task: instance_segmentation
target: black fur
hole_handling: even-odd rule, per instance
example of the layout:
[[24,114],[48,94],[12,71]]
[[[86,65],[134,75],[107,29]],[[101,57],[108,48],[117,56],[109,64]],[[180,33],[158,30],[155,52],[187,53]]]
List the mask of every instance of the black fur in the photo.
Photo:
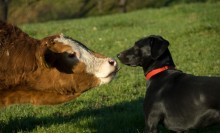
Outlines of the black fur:
[[[168,69],[150,78],[147,86],[147,91],[144,102],[144,109],[146,125],[146,133],[158,133],[157,127],[160,122],[171,131],[179,131],[177,132],[185,131],[189,129],[196,129],[205,127],[214,124],[220,124],[220,78],[218,77],[195,76],[187,74],[175,69]],[[143,67],[144,73],[145,75],[152,70],[165,66],[170,66],[174,68],[175,66],[170,53],[168,49],[169,42],[161,37],[162,36],[151,35],[136,42],[134,46],[124,51],[117,55],[120,61],[124,64],[131,66],[139,66]]]

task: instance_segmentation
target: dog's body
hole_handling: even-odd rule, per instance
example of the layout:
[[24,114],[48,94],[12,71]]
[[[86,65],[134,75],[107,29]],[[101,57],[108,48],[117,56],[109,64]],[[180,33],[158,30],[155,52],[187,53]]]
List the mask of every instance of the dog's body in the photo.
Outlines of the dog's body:
[[176,131],[184,131],[190,129],[196,129],[208,126],[212,124],[220,124],[220,78],[216,77],[209,77],[195,76],[187,74],[175,69],[175,64],[174,64],[170,53],[168,49],[169,42],[158,36],[153,35],[137,41],[133,47],[118,54],[118,57],[122,63],[131,66],[139,66],[143,67],[144,72],[146,76],[149,81],[148,84],[147,91],[144,102],[144,109],[146,125],[146,133],[154,133],[159,132],[156,126],[160,123],[164,124],[169,130]]

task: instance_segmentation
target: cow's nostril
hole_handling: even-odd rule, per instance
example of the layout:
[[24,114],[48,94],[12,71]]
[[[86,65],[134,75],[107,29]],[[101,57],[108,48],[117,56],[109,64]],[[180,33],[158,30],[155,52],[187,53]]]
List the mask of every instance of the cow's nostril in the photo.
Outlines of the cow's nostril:
[[116,65],[116,61],[112,59],[108,59],[110,60],[108,61],[110,65],[115,66]]

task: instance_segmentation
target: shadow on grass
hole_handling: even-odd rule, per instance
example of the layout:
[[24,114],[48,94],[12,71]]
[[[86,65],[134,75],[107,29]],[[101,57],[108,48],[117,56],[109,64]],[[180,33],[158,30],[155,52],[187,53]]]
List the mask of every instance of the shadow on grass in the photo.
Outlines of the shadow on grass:
[[[7,133],[17,132],[21,131],[25,132],[29,132],[33,131],[36,127],[49,127],[53,125],[65,124],[66,123],[74,124],[78,122],[83,119],[93,118],[87,124],[82,124],[76,125],[86,130],[83,132],[90,133],[90,132],[101,133],[142,133],[144,129],[144,118],[142,108],[143,98],[138,99],[130,102],[125,102],[121,103],[108,107],[104,107],[97,109],[85,109],[80,111],[73,114],[63,114],[58,112],[51,115],[47,117],[40,117],[40,118],[29,116],[28,117],[11,119],[8,123],[0,122],[0,132]],[[220,133],[220,125],[211,127],[199,130],[191,130],[186,133]],[[169,133],[169,131],[160,125],[161,133]]]
[[124,133],[143,132],[144,122],[144,118],[142,108],[143,99],[141,98],[134,101],[121,103],[108,107],[104,107],[97,109],[85,109],[80,111],[73,114],[65,114],[59,113],[59,112],[47,117],[42,117],[38,118],[33,116],[30,116],[22,118],[14,118],[10,120],[9,119],[9,123],[0,122],[0,132],[7,133],[23,131],[24,132],[30,132],[34,130],[35,128],[40,127],[49,127],[52,125],[62,124],[69,123],[76,123],[83,119],[86,119],[91,118],[93,119],[87,123],[89,124],[79,124],[84,130],[89,129],[89,131],[84,132],[111,133],[117,132]]

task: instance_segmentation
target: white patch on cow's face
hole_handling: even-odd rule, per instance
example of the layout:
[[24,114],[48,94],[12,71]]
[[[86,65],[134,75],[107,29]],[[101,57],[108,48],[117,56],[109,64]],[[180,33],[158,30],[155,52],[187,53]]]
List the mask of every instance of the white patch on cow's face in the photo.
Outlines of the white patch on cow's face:
[[112,80],[116,73],[118,68],[117,69],[117,65],[116,61],[110,58],[99,58],[95,56],[93,52],[89,50],[89,49],[79,42],[70,38],[66,37],[62,34],[61,33],[60,37],[54,40],[62,43],[65,45],[71,46],[72,50],[76,53],[78,60],[82,62],[86,65],[86,71],[91,74],[93,74],[98,78],[101,80],[100,84],[104,84],[108,83]]

